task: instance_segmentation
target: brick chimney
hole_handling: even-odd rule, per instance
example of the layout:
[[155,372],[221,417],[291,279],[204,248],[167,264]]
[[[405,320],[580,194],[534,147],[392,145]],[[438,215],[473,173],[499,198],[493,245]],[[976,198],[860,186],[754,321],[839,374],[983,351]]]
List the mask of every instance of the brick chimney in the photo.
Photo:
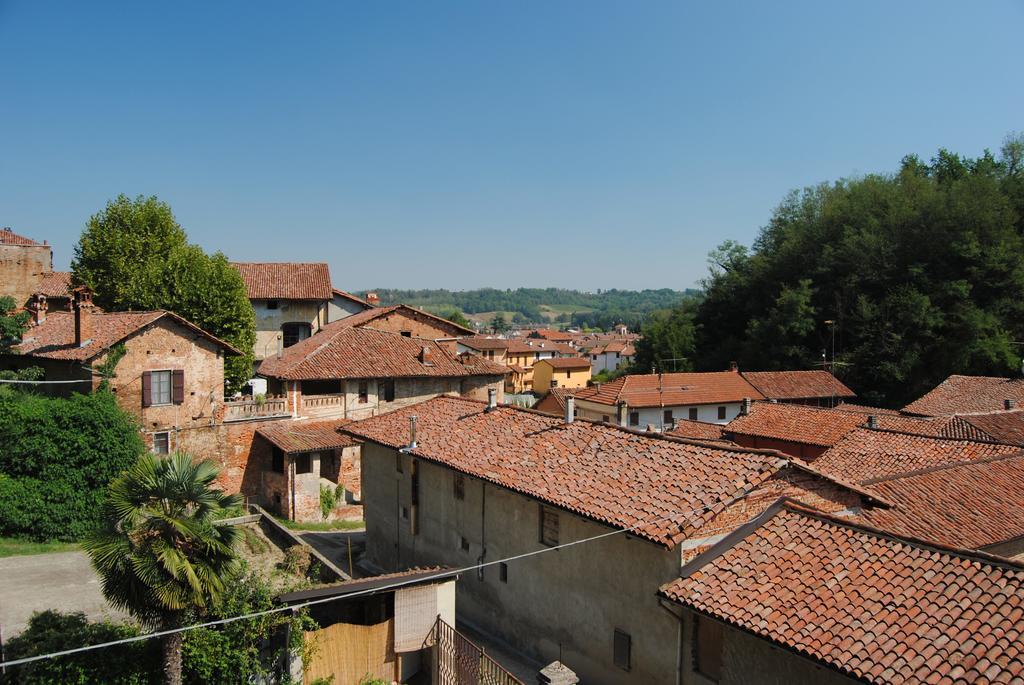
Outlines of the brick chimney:
[[365,298],[368,303],[376,307],[380,305],[380,299],[378,293],[374,292],[367,292]]
[[48,308],[46,296],[42,293],[36,293],[31,299],[28,305],[28,310],[31,316],[33,325],[38,326],[45,322]]
[[751,414],[752,400],[748,397],[744,397],[742,403],[741,414],[745,416]]
[[739,370],[737,361],[731,361],[730,364],[730,368],[729,370],[734,373],[738,373]]
[[92,302],[92,291],[86,286],[79,286],[73,290],[73,305],[75,328],[75,346],[82,347],[92,340],[92,321],[94,310],[94,306]]
[[425,365],[432,365],[432,352],[429,346],[423,345],[421,349],[419,356],[419,361]]

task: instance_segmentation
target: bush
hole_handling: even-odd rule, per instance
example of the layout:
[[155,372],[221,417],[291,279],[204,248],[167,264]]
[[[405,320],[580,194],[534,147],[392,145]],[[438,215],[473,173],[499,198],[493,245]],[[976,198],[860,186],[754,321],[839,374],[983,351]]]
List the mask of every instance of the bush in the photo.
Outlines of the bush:
[[132,463],[145,450],[135,420],[118,406],[113,395],[107,391],[84,395],[76,394],[69,398],[55,398],[14,391],[0,392],[0,535],[37,540],[78,540],[98,524],[101,502],[109,482]]
[[302,544],[296,544],[285,550],[284,556],[284,560],[281,564],[284,570],[296,575],[305,575],[309,570],[311,563],[311,556],[308,548]]
[[335,487],[321,483],[320,488],[320,506],[323,519],[327,519],[336,507],[339,501],[343,499],[345,490],[341,484]]
[[[147,685],[161,682],[161,662],[160,641],[146,640],[10,667],[5,674],[0,674],[0,683],[7,685],[56,685],[98,683],[109,683],[115,685]],[[83,613],[62,614],[54,611],[45,611],[33,615],[26,630],[18,636],[8,641],[5,647],[5,658],[12,660],[121,639],[139,634],[138,628],[105,622],[89,623]]]

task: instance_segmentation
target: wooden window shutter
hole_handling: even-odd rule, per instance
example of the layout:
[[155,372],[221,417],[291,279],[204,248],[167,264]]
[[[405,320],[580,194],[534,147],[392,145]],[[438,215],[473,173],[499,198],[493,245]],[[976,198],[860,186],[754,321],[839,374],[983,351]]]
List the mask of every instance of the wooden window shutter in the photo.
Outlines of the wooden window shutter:
[[142,375],[142,406],[147,407],[151,406],[152,395],[151,378],[151,372],[145,371]]
[[184,400],[184,370],[174,370],[172,373],[172,402],[175,404],[182,404]]

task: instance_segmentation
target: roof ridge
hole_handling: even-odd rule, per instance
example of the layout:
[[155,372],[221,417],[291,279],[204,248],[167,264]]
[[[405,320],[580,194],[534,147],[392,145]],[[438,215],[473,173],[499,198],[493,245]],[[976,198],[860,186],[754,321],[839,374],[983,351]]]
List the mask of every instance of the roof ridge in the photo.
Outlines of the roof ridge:
[[872,485],[919,476],[966,466],[996,462],[1019,458],[1024,458],[1024,447],[1020,451],[986,456],[976,459],[969,459],[940,464],[904,472],[868,479],[861,481],[861,485]]
[[[854,434],[855,431],[861,429],[878,433],[886,433],[902,435],[915,438],[930,440],[946,440],[956,442],[968,442],[980,444],[989,444],[1007,446],[1018,446],[1011,443],[1007,443],[996,440],[988,440],[976,438],[945,436],[938,436],[924,435],[897,429],[880,427],[872,428],[865,426],[859,426],[843,437],[844,440],[848,437]],[[943,419],[949,417],[909,417],[912,418],[924,418]]]

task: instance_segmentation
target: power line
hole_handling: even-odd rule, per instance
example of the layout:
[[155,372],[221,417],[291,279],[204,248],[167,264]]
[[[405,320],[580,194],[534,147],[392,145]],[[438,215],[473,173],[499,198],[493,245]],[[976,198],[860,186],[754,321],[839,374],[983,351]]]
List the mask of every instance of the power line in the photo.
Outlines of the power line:
[[[419,582],[423,579],[412,579],[338,596],[321,598],[252,613],[177,628],[154,632],[93,645],[89,645],[56,652],[0,662],[0,669],[119,645],[127,644],[202,628],[206,628],[283,612],[295,610],[339,600],[345,600],[360,596],[398,588]],[[700,513],[710,509],[712,505],[705,505],[699,508],[680,512],[636,524],[628,528],[617,529],[587,538],[465,567],[443,571],[452,575],[464,574],[498,564],[519,560],[571,547],[621,534],[634,532],[647,526],[675,519],[684,515]]]
[[70,380],[14,380],[0,379],[0,383],[17,384],[61,384],[84,383],[92,383],[94,379]]

